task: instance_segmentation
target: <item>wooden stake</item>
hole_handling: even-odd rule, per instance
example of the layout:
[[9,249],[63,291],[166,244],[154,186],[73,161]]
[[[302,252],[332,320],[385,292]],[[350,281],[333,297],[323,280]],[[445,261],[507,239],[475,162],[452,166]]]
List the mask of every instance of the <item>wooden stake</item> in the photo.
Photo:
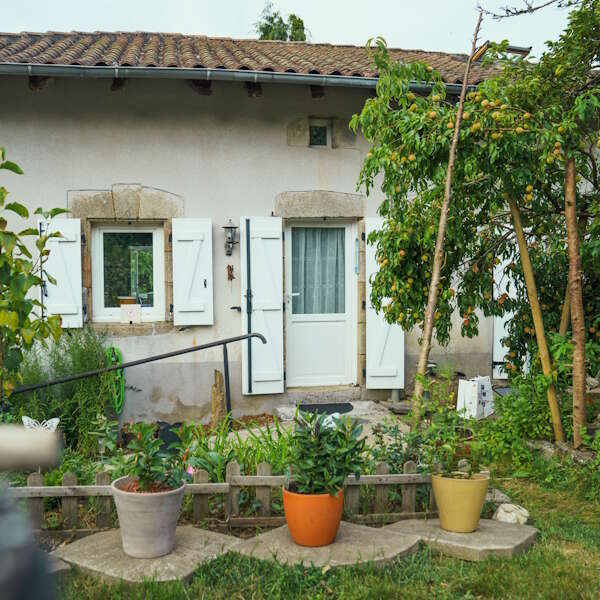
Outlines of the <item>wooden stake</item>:
[[[26,501],[30,517],[31,527],[36,530],[41,529],[44,519],[44,511],[43,498],[31,498]],[[44,476],[40,473],[35,472],[30,474],[27,478],[27,486],[31,486],[35,487],[44,485]]]
[[[524,275],[528,297],[530,305],[543,372],[547,376],[551,376],[552,372],[550,357],[546,340],[543,322],[534,275],[525,238],[518,207],[514,200],[509,200],[509,204],[520,253],[520,257]],[[554,385],[552,383],[547,390],[547,395],[553,423],[555,441],[564,441],[564,434]]]
[[[62,511],[63,527],[66,529],[74,529],[77,527],[78,519],[78,498],[76,497],[68,498],[70,497],[63,497],[61,503]],[[71,472],[64,472],[62,479],[62,486],[73,486],[77,484],[77,478],[75,474]]]
[[[379,485],[375,487],[375,502],[374,504],[376,513],[382,513],[387,511],[388,499],[390,487],[385,485]],[[383,462],[376,465],[376,474],[388,474],[391,472],[388,464]]]
[[[260,502],[259,515],[265,517],[271,516],[271,490],[270,486],[265,486],[263,487],[256,487],[256,500]],[[271,465],[262,461],[257,467],[257,475],[271,476]]]
[[414,389],[412,413],[413,427],[420,422],[422,415],[422,399],[424,388],[422,380],[425,376],[430,350],[441,275],[441,270],[444,260],[444,245],[451,193],[452,178],[466,93],[473,56],[475,54],[478,35],[481,24],[483,14],[480,9],[473,37],[471,52],[467,61],[460,95],[452,143],[450,150],[446,177],[444,199],[441,209],[432,268],[432,274],[424,320],[423,335],[420,347]]
[[586,425],[585,395],[586,379],[586,358],[585,345],[586,337],[581,280],[582,274],[576,206],[576,168],[574,158],[569,155],[565,154],[565,215],[567,234],[569,258],[569,284],[572,332],[574,348],[573,353],[572,385],[573,391],[573,444],[576,449],[582,444],[581,431]]
[[[209,517],[209,495],[194,494],[192,503],[193,505],[193,521],[196,525]],[[209,473],[205,470],[199,470],[194,473],[194,483],[207,483],[209,480]]]
[[214,383],[211,390],[211,417],[210,426],[213,428],[218,428],[227,415],[225,402],[224,379],[223,375],[220,371],[215,369],[214,372]]
[[[101,528],[106,528],[111,526],[111,518],[112,498],[108,496],[106,497],[101,497],[97,498],[98,507],[98,511],[96,515],[96,527]],[[110,473],[106,472],[100,472],[95,475],[95,485],[110,485],[111,481]]]

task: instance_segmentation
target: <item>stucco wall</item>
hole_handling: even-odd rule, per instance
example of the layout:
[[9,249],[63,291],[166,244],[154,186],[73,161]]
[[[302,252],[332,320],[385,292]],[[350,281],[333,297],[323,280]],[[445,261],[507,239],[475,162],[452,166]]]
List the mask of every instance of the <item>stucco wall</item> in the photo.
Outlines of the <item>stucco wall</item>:
[[[26,176],[11,176],[3,181],[15,199],[25,200],[29,206],[66,206],[68,190],[107,189],[117,182],[135,182],[169,191],[184,198],[184,215],[213,218],[213,246],[215,326],[189,328],[183,331],[163,326],[152,327],[153,334],[141,336],[119,336],[114,339],[127,360],[240,334],[240,314],[229,307],[240,304],[239,249],[230,257],[224,256],[221,226],[230,218],[237,224],[240,216],[270,215],[275,209],[275,199],[281,192],[315,190],[355,193],[359,170],[368,146],[360,137],[353,148],[348,140],[333,149],[308,148],[289,143],[288,125],[309,116],[345,120],[360,109],[366,97],[364,91],[328,88],[323,98],[313,98],[305,86],[264,85],[261,98],[250,98],[242,84],[216,83],[210,96],[199,95],[183,82],[131,80],[120,91],[111,92],[109,80],[56,79],[44,90],[32,93],[25,78],[1,78],[2,110],[0,114],[1,142],[11,159],[21,164]],[[131,368],[127,373],[128,387],[124,418],[162,418],[170,420],[205,417],[209,409],[212,370],[221,364],[221,350],[190,355],[159,364]],[[434,355],[449,357],[458,369],[473,374],[473,356],[479,356],[477,372],[488,372],[491,360],[491,320],[481,319],[481,336],[464,342],[457,333],[449,347]],[[241,398],[241,347],[230,348],[233,405],[236,413],[260,412],[287,401],[287,396]],[[406,337],[407,382],[411,381],[410,366],[418,351],[416,333]],[[375,215],[380,196],[376,193],[364,203],[366,215]],[[227,282],[226,264],[234,264],[236,280]]]

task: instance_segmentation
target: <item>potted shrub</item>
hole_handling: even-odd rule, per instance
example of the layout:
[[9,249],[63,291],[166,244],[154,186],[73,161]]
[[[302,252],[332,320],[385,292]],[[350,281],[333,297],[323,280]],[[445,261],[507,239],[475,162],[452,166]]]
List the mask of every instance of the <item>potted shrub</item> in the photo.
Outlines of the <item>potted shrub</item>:
[[468,533],[476,531],[489,485],[489,475],[479,472],[478,447],[476,441],[464,439],[462,430],[455,427],[444,430],[440,437],[429,436],[425,451],[426,460],[432,471],[432,487],[438,509],[442,529],[453,532]]
[[286,521],[293,540],[299,545],[313,547],[329,545],[335,540],[341,520],[343,505],[343,489],[345,478],[353,473],[358,480],[364,459],[365,438],[361,438],[362,426],[346,417],[338,418],[321,414],[299,413],[296,419],[295,428],[292,439],[291,460],[293,471],[293,480],[288,470],[288,481],[283,490],[283,502]]
[[168,554],[175,547],[175,533],[185,488],[183,468],[178,465],[177,455],[170,456],[161,452],[161,440],[156,437],[156,426],[152,424],[138,423],[130,427],[133,436],[127,447],[128,453],[123,462],[119,462],[120,469],[128,474],[112,482],[112,491],[118,515],[124,552],[130,556],[138,558],[152,558]]

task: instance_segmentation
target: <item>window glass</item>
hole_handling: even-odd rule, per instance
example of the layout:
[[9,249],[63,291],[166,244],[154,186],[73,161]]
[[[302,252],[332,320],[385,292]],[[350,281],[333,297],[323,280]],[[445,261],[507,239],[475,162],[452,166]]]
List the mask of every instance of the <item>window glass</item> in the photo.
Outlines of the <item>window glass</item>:
[[324,125],[311,125],[309,128],[309,137],[310,139],[309,144],[312,146],[327,146],[327,127]]
[[292,310],[294,314],[324,314],[345,312],[345,228],[293,227],[292,232]]
[[136,303],[146,307],[154,307],[153,272],[153,234],[149,232],[103,232],[104,307],[108,308],[118,307],[124,303]]

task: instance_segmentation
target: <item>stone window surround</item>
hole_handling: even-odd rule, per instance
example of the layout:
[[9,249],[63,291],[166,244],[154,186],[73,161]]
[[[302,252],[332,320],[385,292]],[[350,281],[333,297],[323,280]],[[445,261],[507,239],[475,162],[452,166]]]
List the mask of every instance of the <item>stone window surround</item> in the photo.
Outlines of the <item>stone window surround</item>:
[[[286,133],[287,145],[291,147],[342,149],[356,149],[356,134],[349,129],[349,124],[350,118],[343,118],[327,116],[312,115],[310,116],[303,116],[288,123]],[[329,131],[330,143],[327,147],[310,146],[310,136],[309,134],[310,124],[317,121],[322,122],[327,122]]]
[[[111,334],[122,335],[143,335],[172,329],[172,318],[171,307],[173,301],[171,227],[172,218],[184,216],[184,201],[182,197],[160,189],[134,184],[117,183],[104,190],[70,190],[67,194],[67,206],[72,217],[81,218],[82,243],[82,281],[86,322],[109,330]],[[151,322],[132,325],[116,323],[93,323],[91,319],[92,311],[92,262],[91,251],[92,229],[95,225],[122,224],[127,223],[159,224],[163,227],[164,241],[164,252],[165,318],[164,322]]]

